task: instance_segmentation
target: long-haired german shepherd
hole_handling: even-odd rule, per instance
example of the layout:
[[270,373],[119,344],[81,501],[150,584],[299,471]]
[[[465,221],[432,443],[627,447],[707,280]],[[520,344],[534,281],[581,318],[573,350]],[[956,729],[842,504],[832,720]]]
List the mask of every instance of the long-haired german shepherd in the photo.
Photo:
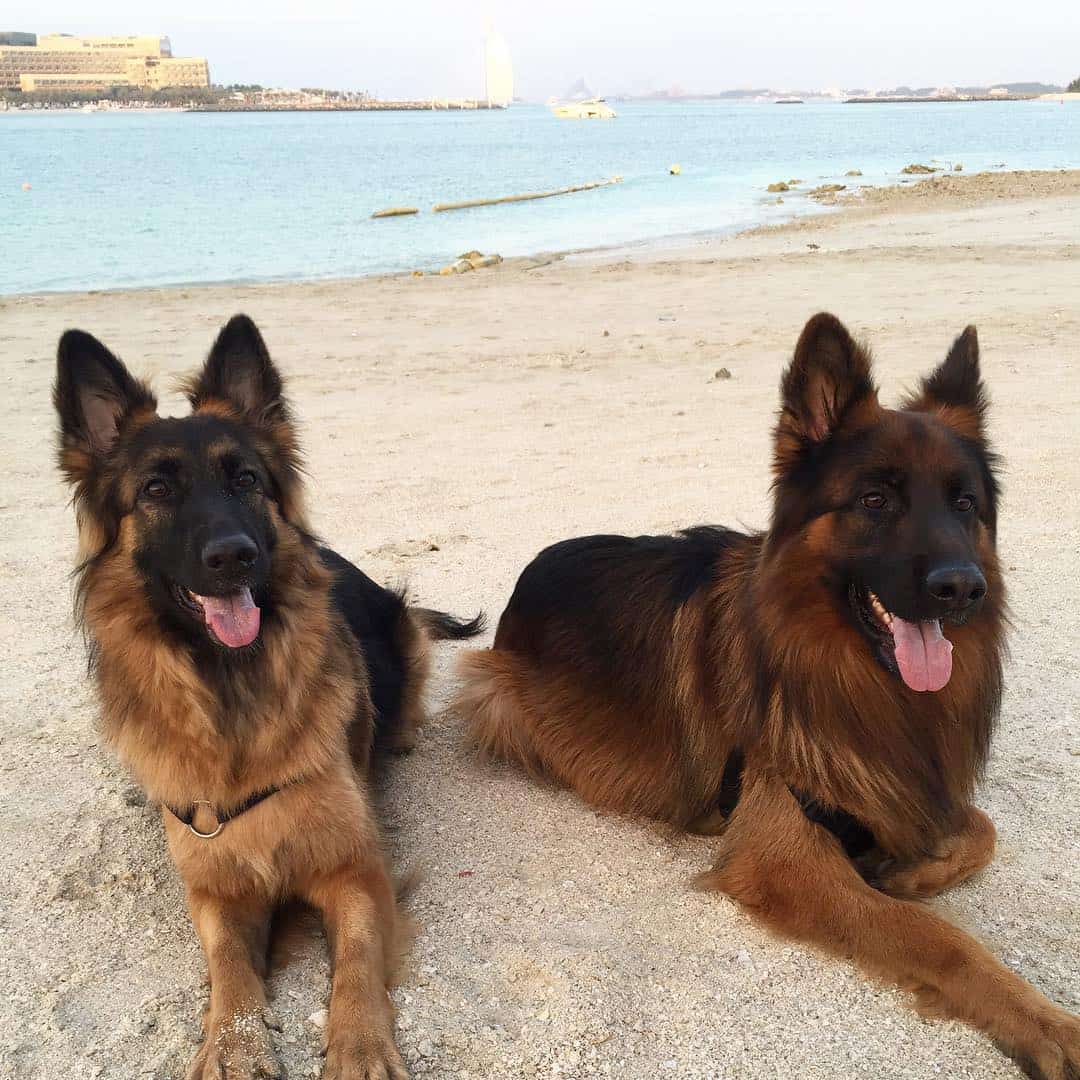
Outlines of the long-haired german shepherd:
[[970,799],[985,762],[1001,696],[1005,597],[995,546],[998,487],[984,429],[986,407],[975,328],[964,330],[941,365],[897,411],[879,405],[868,355],[834,316],[819,314],[806,325],[782,382],[782,407],[775,432],[774,505],[770,530],[752,535],[702,526],[673,537],[594,536],[562,542],[545,550],[524,570],[499,624],[493,650],[468,654],[460,705],[482,752],[510,759],[572,788],[594,805],[719,835],[716,864],[700,881],[731,896],[773,930],[854,959],[867,970],[914,990],[926,1011],[960,1019],[987,1033],[1033,1077],[1057,1080],[1080,1077],[1080,1023],[994,959],[980,944],[917,903],[979,871],[992,857],[995,828]]
[[401,932],[366,782],[374,750],[408,748],[421,717],[428,639],[468,637],[481,625],[407,605],[314,539],[304,517],[297,439],[279,375],[253,322],[237,315],[221,331],[201,372],[185,387],[193,412],[184,418],[160,418],[152,391],[90,334],[70,330],[60,339],[54,399],[60,422],[59,465],[74,489],[81,549],[77,595],[100,693],[105,737],[162,810],[166,834],[207,959],[211,987],[204,1042],[190,1069],[190,1080],[238,1080],[282,1076],[264,1018],[263,978],[271,913],[285,898],[300,898],[322,912],[335,960],[324,1076],[333,1080],[406,1077],[393,1037],[393,1013],[387,990]]

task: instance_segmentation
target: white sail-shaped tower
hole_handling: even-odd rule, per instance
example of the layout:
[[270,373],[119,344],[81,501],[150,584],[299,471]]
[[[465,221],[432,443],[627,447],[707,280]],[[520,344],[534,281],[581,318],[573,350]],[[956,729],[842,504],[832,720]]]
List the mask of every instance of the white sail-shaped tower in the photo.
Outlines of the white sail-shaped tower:
[[513,98],[513,73],[508,45],[502,35],[489,26],[484,41],[484,66],[485,94],[488,106],[504,108],[510,105]]

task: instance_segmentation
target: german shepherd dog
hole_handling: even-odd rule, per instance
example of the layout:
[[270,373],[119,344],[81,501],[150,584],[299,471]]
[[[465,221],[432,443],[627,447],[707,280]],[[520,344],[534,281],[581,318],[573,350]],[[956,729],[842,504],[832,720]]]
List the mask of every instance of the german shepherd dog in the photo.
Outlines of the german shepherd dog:
[[392,1006],[386,990],[403,934],[366,783],[376,750],[409,748],[420,719],[429,639],[466,637],[480,630],[480,618],[464,623],[442,613],[412,608],[313,538],[303,511],[299,446],[281,381],[254,322],[238,315],[222,329],[201,372],[185,385],[192,412],[184,418],[159,418],[153,393],[94,337],[72,329],[60,339],[54,401],[59,417],[59,465],[73,489],[81,544],[76,603],[89,639],[106,740],[162,809],[165,832],[207,960],[211,989],[203,1044],[190,1069],[189,1080],[245,1080],[282,1076],[267,1027],[263,981],[272,914],[285,899],[300,899],[322,913],[334,962],[323,1077],[333,1080],[399,1080],[407,1075],[394,1041]]
[[998,485],[984,430],[986,407],[975,327],[966,328],[942,363],[897,411],[879,405],[868,354],[833,315],[819,314],[806,324],[782,381],[782,406],[775,432],[773,511],[769,531],[752,535],[703,526],[675,536],[591,536],[546,548],[524,571],[499,622],[493,649],[466,655],[460,705],[479,749],[568,786],[595,806],[718,836],[716,862],[699,884],[726,893],[773,931],[855,960],[867,971],[913,990],[927,1013],[958,1018],[986,1033],[1032,1077],[1055,1080],[1080,1077],[1080,1023],[992,957],[985,948],[917,902],[971,876],[993,857],[995,827],[970,800],[986,760],[1001,697],[1005,596],[995,546]]

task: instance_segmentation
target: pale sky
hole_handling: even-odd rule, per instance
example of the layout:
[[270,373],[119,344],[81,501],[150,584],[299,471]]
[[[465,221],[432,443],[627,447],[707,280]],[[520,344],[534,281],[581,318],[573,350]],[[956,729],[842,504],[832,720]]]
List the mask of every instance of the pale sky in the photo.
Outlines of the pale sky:
[[816,0],[812,3],[746,0],[736,4],[682,0],[655,4],[610,0],[536,0],[530,3],[492,0],[314,0],[304,5],[277,0],[187,0],[163,4],[154,0],[107,0],[89,6],[85,0],[5,0],[0,29],[71,33],[168,34],[175,54],[207,56],[213,82],[367,90],[384,97],[479,96],[482,86],[480,41],[489,16],[510,45],[518,94],[534,100],[561,94],[581,75],[599,93],[645,92],[674,85],[699,93],[752,85],[794,89],[995,84],[1014,81],[1065,83],[1080,75],[1080,4],[1075,0],[1018,3],[974,0]]

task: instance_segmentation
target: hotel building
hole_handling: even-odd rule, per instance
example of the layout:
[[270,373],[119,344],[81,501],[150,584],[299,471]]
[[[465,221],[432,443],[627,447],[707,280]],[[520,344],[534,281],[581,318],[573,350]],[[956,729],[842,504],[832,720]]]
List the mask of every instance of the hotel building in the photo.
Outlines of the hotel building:
[[173,57],[169,38],[153,36],[116,37],[79,37],[63,34],[34,35],[33,34],[0,34],[0,90],[16,90],[24,92],[65,90],[86,92],[103,91],[117,85],[153,90],[178,87],[206,87],[210,86],[207,60],[201,58]]

